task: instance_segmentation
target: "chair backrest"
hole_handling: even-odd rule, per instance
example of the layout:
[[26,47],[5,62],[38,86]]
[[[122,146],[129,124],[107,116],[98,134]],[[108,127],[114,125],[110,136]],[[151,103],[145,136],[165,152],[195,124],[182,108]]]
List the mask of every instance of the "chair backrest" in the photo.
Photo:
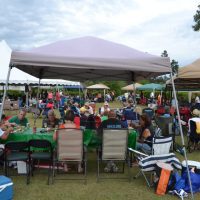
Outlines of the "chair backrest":
[[139,161],[139,165],[143,172],[144,171],[154,171],[156,169],[158,161],[161,161],[162,162],[171,164],[174,168],[179,169],[179,170],[182,169],[182,166],[180,162],[176,157],[174,153],[169,153],[171,154],[154,155],[150,155],[152,156],[145,157]]
[[58,161],[82,161],[83,157],[83,131],[79,129],[61,129],[59,130],[58,131],[57,150],[57,155]]
[[4,110],[10,110],[11,108],[11,102],[7,100],[5,100],[3,107]]
[[125,108],[123,112],[124,116],[126,120],[139,120],[138,114],[135,112],[134,112],[132,108]]
[[150,108],[144,108],[142,111],[142,113],[144,113],[151,119],[155,118],[154,117],[154,110]]
[[163,136],[167,136],[173,134],[173,118],[172,116],[168,117],[161,116],[157,116],[156,118],[155,116],[155,121],[158,126],[161,130],[162,133],[160,134]]
[[52,146],[50,141],[42,139],[33,139],[29,141],[29,147],[31,148],[32,147],[40,149],[49,150],[52,152]]
[[153,155],[157,155],[168,154],[170,152],[170,148],[172,144],[173,139],[172,136],[169,136],[165,137],[153,137],[152,144],[152,153]]
[[126,160],[127,146],[128,130],[126,129],[103,129],[103,133],[102,152],[102,160]]
[[196,140],[196,142],[200,140],[200,134],[198,129],[197,126],[200,122],[200,118],[192,118],[188,121],[189,123],[188,122],[189,128],[189,134],[190,138]]
[[18,110],[19,108],[19,102],[17,101],[12,101],[13,107],[14,110]]
[[19,151],[28,150],[29,145],[28,142],[19,142],[21,141],[17,142],[11,141],[9,143],[8,141],[5,145],[5,149],[7,150],[14,151]]

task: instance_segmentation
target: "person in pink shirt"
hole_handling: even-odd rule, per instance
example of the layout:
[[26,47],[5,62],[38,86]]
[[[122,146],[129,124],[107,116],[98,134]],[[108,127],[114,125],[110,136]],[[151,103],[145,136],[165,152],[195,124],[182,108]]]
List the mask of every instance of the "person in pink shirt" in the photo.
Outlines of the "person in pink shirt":
[[51,90],[48,92],[48,98],[47,96],[48,100],[53,100],[53,94]]

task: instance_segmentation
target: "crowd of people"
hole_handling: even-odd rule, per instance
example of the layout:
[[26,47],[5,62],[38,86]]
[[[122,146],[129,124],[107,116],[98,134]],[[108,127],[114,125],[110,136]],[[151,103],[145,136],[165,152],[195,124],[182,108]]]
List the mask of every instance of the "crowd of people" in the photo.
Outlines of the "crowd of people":
[[[102,137],[102,133],[104,128],[112,129],[129,128],[133,128],[137,130],[139,134],[138,140],[137,141],[136,148],[143,151],[147,153],[151,152],[151,142],[155,132],[152,125],[150,116],[146,114],[142,114],[140,107],[135,107],[134,98],[130,97],[126,102],[123,102],[123,107],[119,110],[114,110],[109,107],[109,102],[105,101],[98,111],[99,112],[95,111],[95,104],[87,102],[81,105],[80,98],[76,96],[72,98],[68,96],[66,100],[62,100],[63,94],[57,90],[55,98],[51,90],[47,93],[42,93],[41,99],[39,102],[39,109],[43,111],[48,108],[42,122],[41,127],[47,131],[51,131],[56,128],[70,128],[93,129],[97,129],[97,136]],[[6,120],[2,120],[0,127],[0,135],[1,139],[7,139],[8,135],[13,132],[14,127],[19,126],[26,126],[30,123],[26,117],[27,109],[21,109],[16,116],[14,116]],[[196,97],[195,102],[191,107],[191,110],[200,110],[200,101],[199,97]],[[117,171],[116,165],[112,163],[108,163],[104,171],[111,171],[109,170]],[[166,117],[170,117],[172,113],[170,109],[165,109],[163,116]],[[60,118],[57,117],[54,111],[57,107],[60,112]],[[160,106],[161,97],[157,96],[159,97],[158,102],[160,103],[156,106]],[[65,165],[65,171],[68,171],[67,165]],[[56,139],[55,135],[53,139]],[[41,106],[45,105],[45,107]]]

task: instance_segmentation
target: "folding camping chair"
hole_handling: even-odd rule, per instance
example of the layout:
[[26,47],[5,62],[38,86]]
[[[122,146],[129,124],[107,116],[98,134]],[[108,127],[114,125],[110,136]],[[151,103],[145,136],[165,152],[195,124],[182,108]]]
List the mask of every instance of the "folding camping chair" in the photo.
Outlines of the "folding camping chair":
[[198,127],[200,124],[200,118],[191,118],[190,120],[189,118],[188,125],[188,129],[189,127],[188,134],[188,147],[187,147],[189,152],[191,153],[193,149],[194,150],[199,148],[200,136],[200,131]]
[[150,108],[144,108],[142,111],[142,113],[145,113],[151,120],[154,119],[154,110]]
[[[144,159],[149,157],[150,156],[160,156],[169,154],[173,139],[172,140],[172,136],[169,136],[165,137],[154,137],[152,141],[152,151],[151,155],[145,154],[142,152],[132,149],[129,148],[130,151],[135,153],[135,157],[137,162],[139,163]],[[143,169],[139,164],[139,173],[134,177],[137,178],[141,174],[143,175],[146,181],[148,186],[150,187],[150,185],[151,185],[146,176]],[[149,172],[152,172],[150,169]]]
[[[130,163],[127,145],[128,137],[128,130],[126,129],[103,129],[102,146],[97,149],[98,154],[97,161],[97,182],[101,179],[115,178],[119,179],[126,178],[130,181]],[[100,177],[101,172],[100,168],[100,164],[104,163],[108,163],[109,162],[123,163],[122,170],[118,172],[124,173],[125,164],[127,164],[128,170],[128,177],[114,177],[108,176]]]
[[171,164],[173,168],[180,170],[182,169],[182,166],[180,162],[176,157],[174,153],[169,153],[171,154],[154,155],[146,156],[141,156],[141,159],[139,161],[139,168],[142,175],[143,175],[148,186],[150,187],[151,185],[150,181],[147,178],[145,172],[151,172],[151,173],[155,172],[156,167],[157,163],[161,161],[162,162],[166,163]]
[[[86,151],[84,147],[83,140],[83,131],[79,129],[60,129],[59,131],[58,129],[57,149],[57,154],[55,160],[54,158],[53,171],[53,175],[54,173],[53,179],[54,183],[54,179],[61,180],[84,180],[85,185],[87,182],[87,162]],[[67,178],[66,177],[60,178],[55,178],[55,170],[57,165],[57,172],[59,172],[58,167],[59,169],[59,163],[68,163],[66,164],[72,163],[81,164],[83,167],[83,177]]]

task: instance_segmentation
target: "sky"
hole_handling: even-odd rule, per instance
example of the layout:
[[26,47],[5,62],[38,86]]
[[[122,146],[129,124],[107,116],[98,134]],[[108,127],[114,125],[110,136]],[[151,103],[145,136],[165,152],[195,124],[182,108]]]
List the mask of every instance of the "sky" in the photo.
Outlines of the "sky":
[[[167,50],[169,57],[177,61],[181,67],[193,62],[200,57],[200,32],[194,32],[192,28],[194,24],[193,17],[200,4],[198,0],[29,0],[0,0],[0,41],[5,40],[12,50],[27,50],[61,40],[87,36],[93,36],[123,44],[141,51],[160,56],[163,51]],[[12,69],[10,77],[11,80],[38,80],[16,69]],[[7,66],[0,64],[0,79],[6,79],[8,70]],[[4,55],[0,55],[0,61],[4,59]]]

